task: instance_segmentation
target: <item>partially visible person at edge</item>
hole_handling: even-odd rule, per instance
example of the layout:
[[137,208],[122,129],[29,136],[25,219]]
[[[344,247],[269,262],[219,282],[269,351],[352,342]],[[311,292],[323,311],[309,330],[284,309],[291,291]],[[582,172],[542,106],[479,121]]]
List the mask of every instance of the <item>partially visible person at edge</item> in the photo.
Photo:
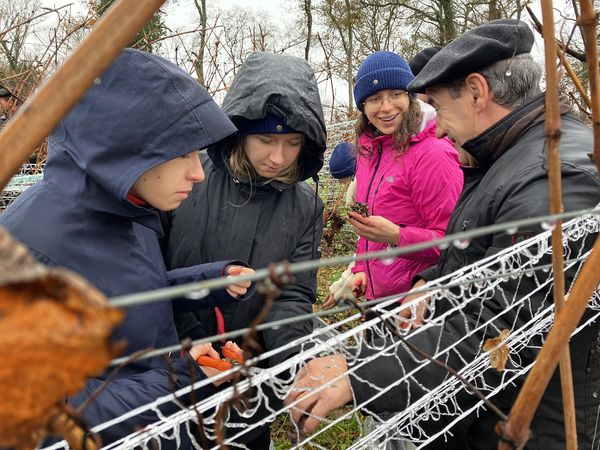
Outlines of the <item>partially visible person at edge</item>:
[[[22,194],[0,217],[0,224],[27,246],[35,257],[47,265],[66,267],[86,278],[108,297],[140,292],[221,276],[253,272],[240,261],[226,261],[170,271],[166,270],[156,235],[162,233],[158,211],[174,210],[204,176],[198,150],[235,132],[235,127],[202,87],[175,65],[155,55],[127,48],[56,128],[49,139],[47,162],[42,180]],[[157,399],[214,373],[214,369],[201,368],[193,361],[202,354],[219,357],[210,345],[193,346],[189,353],[182,356],[172,355],[172,377],[169,368],[161,357],[139,359],[126,365],[99,396],[82,411],[82,419],[91,428]],[[127,340],[127,355],[150,348],[160,349],[178,344],[171,301],[160,301],[126,308],[124,322],[114,330],[112,340]],[[178,307],[195,310],[200,307],[239,302],[254,293],[245,281],[215,293],[204,299],[195,301],[180,299],[175,303]],[[107,444],[157,420],[156,412],[148,411],[101,432],[103,443]],[[78,406],[106,380],[108,372],[88,381],[84,390],[69,401]],[[214,386],[210,385],[199,390],[198,397],[214,393]],[[179,407],[171,403],[164,408],[164,413],[174,412]]]
[[[205,182],[195,186],[190,196],[173,214],[166,255],[168,266],[173,269],[218,259],[239,258],[249,262],[253,267],[265,267],[270,263],[286,260],[292,263],[320,258],[319,244],[323,230],[323,204],[316,191],[304,181],[316,177],[323,164],[326,141],[326,133],[318,86],[312,69],[305,60],[287,55],[264,53],[252,53],[239,70],[223,102],[223,109],[238,129],[237,133],[212,144],[201,155],[206,174]],[[264,307],[264,299],[257,293],[250,301],[221,306],[209,314],[202,313],[176,315],[179,337],[200,338],[248,327]],[[270,322],[311,313],[316,296],[316,271],[295,274],[295,281],[284,288],[263,321]],[[309,320],[259,332],[260,344],[267,352],[311,333],[313,323]],[[252,449],[269,448],[268,427],[261,427],[259,437],[249,433],[245,436],[247,446]],[[292,348],[275,355],[265,362],[268,366],[276,365],[301,350]]]
[[[342,186],[346,186],[345,199],[345,206],[350,209],[355,202],[356,184],[355,174],[356,172],[356,161],[357,157],[355,144],[348,142],[340,142],[334,147],[329,160],[329,169],[332,177],[340,182]],[[355,262],[351,262],[345,270],[341,273],[340,277],[329,286],[329,293],[323,304],[323,309],[330,309],[337,305],[337,302],[345,298],[352,297],[354,295],[349,286],[349,282],[353,276],[352,271]]]
[[3,127],[12,114],[15,108],[16,99],[8,89],[1,85],[0,86],[0,129]]
[[[447,135],[462,148],[461,160],[464,165],[465,185],[446,232],[452,233],[509,221],[549,214],[549,209],[544,96],[539,87],[541,68],[529,55],[535,38],[526,23],[516,20],[503,19],[490,22],[463,34],[435,55],[409,87],[412,92],[427,92],[437,111],[437,133],[439,137]],[[403,411],[412,401],[451,377],[446,371],[431,364],[424,367],[413,378],[375,398],[375,394],[415,367],[416,361],[401,345],[396,354],[379,357],[356,369],[356,377],[346,378],[316,396],[302,391],[317,387],[349,369],[347,362],[340,354],[311,361],[290,394],[289,401],[303,396],[292,418],[296,423],[303,415],[302,410],[313,413],[304,425],[304,432],[314,431],[320,417],[355,398],[357,403],[365,402],[368,409],[376,411]],[[539,292],[533,279],[525,277],[517,282],[507,282],[484,302],[471,303],[446,319],[443,325],[426,328],[407,338],[431,355],[438,344],[442,348],[461,342],[446,363],[457,371],[481,353],[481,342],[498,334],[495,330],[521,328],[532,320],[532,312],[552,304],[552,285]],[[561,97],[561,153],[562,197],[565,211],[593,208],[600,202],[600,178],[588,154],[593,146],[592,131],[573,115],[566,98]],[[600,381],[597,342],[598,322],[580,330],[570,343],[579,448],[591,448],[600,437],[595,424],[600,404]],[[489,256],[543,230],[541,226],[532,226],[509,235],[505,231],[474,238],[466,249],[451,247],[444,251],[438,264],[418,274],[418,286]],[[524,448],[543,450],[565,449],[565,438],[560,378],[556,370],[547,388],[531,425],[531,437]],[[429,448],[485,450],[498,447],[499,436],[493,430],[499,418],[485,408],[478,408],[455,425],[445,434],[430,444]],[[521,377],[503,388],[491,400],[507,415],[523,382]],[[497,309],[517,290],[524,293],[532,292],[531,307],[505,310],[499,317]],[[460,390],[455,397],[459,410],[466,411],[479,400],[466,390]],[[479,317],[496,317],[491,325],[465,339],[460,330],[473,329]],[[488,389],[494,389],[502,383],[502,374],[490,367],[484,374]],[[426,424],[429,434],[443,430],[455,415]],[[519,353],[520,364],[525,367],[534,362],[537,352],[532,349]],[[437,301],[435,315],[445,313],[444,301]],[[566,271],[567,286],[573,281],[574,272]],[[361,348],[362,356],[369,356],[371,349]],[[588,310],[582,320],[587,321],[592,312]]]
[[[439,52],[443,47],[441,46],[434,46],[430,47],[426,47],[413,56],[408,62],[411,71],[415,77],[417,76],[433,56]],[[430,103],[428,97],[426,93],[416,93],[417,98],[421,100],[426,103]]]
[[[349,221],[359,236],[356,254],[360,254],[419,243],[442,237],[462,187],[463,177],[458,164],[456,151],[448,138],[437,139],[434,109],[417,99],[405,89],[414,78],[405,60],[393,52],[381,51],[369,55],[358,69],[354,91],[355,101],[361,113],[356,126],[357,138],[356,201],[368,205],[368,217],[356,212],[349,212]],[[349,287],[355,292],[364,292],[369,300],[409,291],[415,274],[437,262],[441,251],[436,247],[396,257],[392,263],[380,260],[357,261],[352,270],[354,274]]]

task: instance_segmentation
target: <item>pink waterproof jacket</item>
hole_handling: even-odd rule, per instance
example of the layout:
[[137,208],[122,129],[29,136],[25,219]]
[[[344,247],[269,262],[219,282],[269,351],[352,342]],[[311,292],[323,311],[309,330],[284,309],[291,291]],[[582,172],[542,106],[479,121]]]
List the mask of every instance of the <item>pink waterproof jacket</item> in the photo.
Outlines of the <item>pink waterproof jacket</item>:
[[[365,132],[359,137],[358,144],[373,154],[370,158],[358,155],[356,176],[357,184],[356,201],[368,203],[369,214],[386,218],[401,227],[398,246],[405,246],[443,237],[450,217],[463,185],[463,175],[459,167],[456,151],[449,140],[435,138],[435,120],[431,120],[419,133],[412,137],[409,148],[400,157],[393,149],[393,135],[372,136]],[[366,298],[373,299],[408,291],[413,277],[422,270],[436,263],[440,254],[439,248],[432,248],[389,260],[371,260],[357,262],[352,272],[365,272],[367,280]],[[372,242],[360,237],[357,246],[357,254],[387,249],[388,244]]]

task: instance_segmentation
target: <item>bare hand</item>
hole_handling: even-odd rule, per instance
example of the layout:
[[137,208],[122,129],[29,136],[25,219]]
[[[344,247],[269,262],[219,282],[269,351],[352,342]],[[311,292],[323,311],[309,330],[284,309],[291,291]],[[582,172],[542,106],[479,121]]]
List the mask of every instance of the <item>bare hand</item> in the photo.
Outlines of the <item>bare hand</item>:
[[235,342],[231,341],[227,341],[223,347],[239,355],[240,359],[243,359],[243,351]]
[[330,293],[325,300],[324,304],[322,306],[323,309],[330,309],[336,306],[337,304],[337,302],[333,294]]
[[[251,281],[241,281],[234,284],[228,286],[226,290],[231,296],[236,298],[244,296],[247,292],[251,285]],[[246,267],[234,265],[229,265],[226,269],[227,278],[242,275],[250,275],[256,273],[253,269]]]
[[365,217],[355,212],[350,212],[348,215],[348,219],[354,230],[358,235],[372,242],[380,242],[392,245],[397,245],[400,233],[400,227],[382,216],[371,216]]
[[[291,420],[302,428],[303,434],[310,434],[316,429],[322,419],[330,412],[352,401],[352,390],[348,375],[344,375],[348,370],[348,365],[343,355],[339,354],[313,359],[305,366],[299,374],[285,401],[286,406],[297,400],[297,404],[291,408]],[[315,388],[326,385],[323,389],[315,392]]]
[[[402,328],[408,328],[406,327],[416,328],[422,325],[429,301],[429,299],[425,297],[427,294],[422,292],[406,295],[402,301],[402,305],[414,304],[414,307],[402,309],[399,313],[399,317],[407,320],[398,320],[398,325]],[[412,286],[412,289],[416,289],[426,284],[425,280],[421,279]],[[415,311],[415,316],[412,315],[413,308]]]
[[205,343],[201,344],[193,345],[189,352],[194,360],[198,359],[198,357],[203,355],[218,359],[221,358],[217,351],[213,348],[211,343]]
[[[193,359],[196,360],[201,356],[208,356],[214,359],[221,359],[219,353],[213,348],[211,343],[206,343],[202,344],[194,345],[189,352]],[[221,370],[211,367],[201,365],[199,366],[208,379],[221,373]],[[239,377],[239,372],[236,372],[226,377],[222,377],[212,383],[216,386],[218,386],[223,383]],[[241,354],[242,350],[237,345],[231,341],[229,341],[224,345],[234,351],[239,351]]]
[[[194,345],[189,352],[195,362],[200,356],[208,356],[216,359],[220,359],[220,356],[217,351],[213,348],[211,343],[206,343],[202,344]],[[213,368],[204,366],[200,366],[200,369],[203,371],[207,378],[210,378],[220,373],[218,369]],[[214,384],[218,385],[227,380],[223,379]]]
[[355,297],[358,298],[362,297],[366,293],[367,283],[367,278],[365,272],[355,272],[353,276],[349,283],[349,287],[350,287]]

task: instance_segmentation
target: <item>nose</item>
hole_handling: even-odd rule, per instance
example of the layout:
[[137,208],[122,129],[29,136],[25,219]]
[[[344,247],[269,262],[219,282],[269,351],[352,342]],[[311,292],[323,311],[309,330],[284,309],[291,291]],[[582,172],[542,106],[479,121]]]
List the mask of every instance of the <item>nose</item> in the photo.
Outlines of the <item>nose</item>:
[[205,174],[200,160],[199,153],[198,156],[191,158],[192,162],[188,172],[188,178],[195,183],[202,182],[205,178]]
[[284,160],[284,144],[280,141],[271,152],[269,156],[270,161],[271,161],[275,164],[279,165],[283,164]]
[[386,111],[394,108],[394,106],[388,96],[386,96],[382,98],[382,102],[380,106],[380,111]]

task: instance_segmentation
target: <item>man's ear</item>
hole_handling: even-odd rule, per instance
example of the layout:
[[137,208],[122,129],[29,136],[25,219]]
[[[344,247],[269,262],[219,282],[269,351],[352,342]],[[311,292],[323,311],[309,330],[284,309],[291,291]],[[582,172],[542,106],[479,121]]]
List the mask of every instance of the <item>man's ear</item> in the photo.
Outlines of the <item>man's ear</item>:
[[474,109],[478,112],[483,111],[491,99],[491,93],[486,79],[480,73],[470,73],[465,79],[465,92],[468,99],[472,102]]

